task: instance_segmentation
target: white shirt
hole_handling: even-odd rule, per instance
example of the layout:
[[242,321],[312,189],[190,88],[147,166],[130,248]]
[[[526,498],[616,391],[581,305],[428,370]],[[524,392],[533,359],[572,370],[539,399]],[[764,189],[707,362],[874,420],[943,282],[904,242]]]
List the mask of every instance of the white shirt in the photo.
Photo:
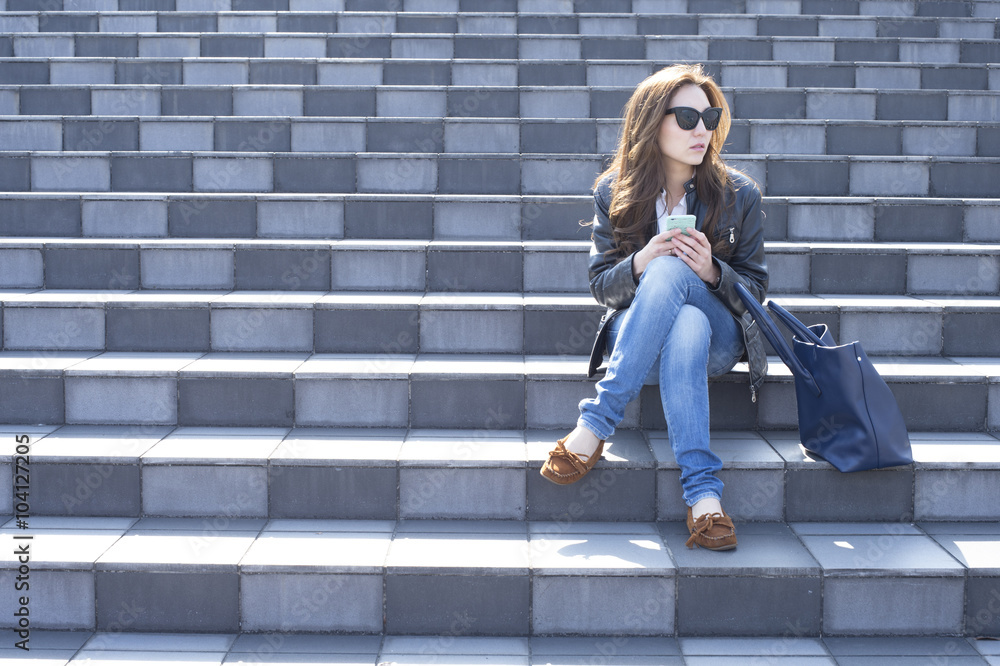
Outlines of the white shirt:
[[667,216],[674,215],[687,215],[687,210],[686,195],[681,197],[679,201],[672,211],[667,212],[666,191],[661,189],[661,195],[656,201],[656,209],[658,228],[660,234],[666,230],[665,224]]

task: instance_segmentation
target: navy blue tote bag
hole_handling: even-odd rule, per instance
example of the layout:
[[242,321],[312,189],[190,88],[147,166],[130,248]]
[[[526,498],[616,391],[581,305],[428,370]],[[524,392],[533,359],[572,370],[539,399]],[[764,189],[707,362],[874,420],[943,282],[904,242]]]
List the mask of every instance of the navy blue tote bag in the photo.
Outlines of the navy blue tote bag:
[[842,472],[854,472],[903,465],[912,463],[910,443],[904,420],[895,398],[866,355],[858,341],[837,346],[825,324],[807,326],[774,302],[768,302],[768,310],[793,334],[792,347],[788,345],[765,310],[740,283],[735,288],[764,335],[793,374],[797,403],[799,432],[803,449],[826,460]]

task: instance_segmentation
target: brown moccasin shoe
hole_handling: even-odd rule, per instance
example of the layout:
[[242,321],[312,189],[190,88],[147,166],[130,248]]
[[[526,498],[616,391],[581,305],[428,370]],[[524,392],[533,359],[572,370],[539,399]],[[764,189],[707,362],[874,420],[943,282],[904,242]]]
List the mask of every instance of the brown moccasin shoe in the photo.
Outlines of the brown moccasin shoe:
[[566,449],[564,444],[568,436],[558,440],[555,450],[549,452],[549,457],[540,470],[541,475],[547,479],[557,484],[564,485],[573,483],[584,477],[593,467],[600,458],[603,452],[604,440],[600,440],[599,444],[594,454],[588,457],[579,455]]
[[735,549],[737,545],[734,525],[730,517],[723,510],[722,514],[717,513],[705,514],[694,521],[690,507],[688,507],[687,516],[687,526],[691,535],[685,544],[691,549],[696,545],[711,550],[721,551]]

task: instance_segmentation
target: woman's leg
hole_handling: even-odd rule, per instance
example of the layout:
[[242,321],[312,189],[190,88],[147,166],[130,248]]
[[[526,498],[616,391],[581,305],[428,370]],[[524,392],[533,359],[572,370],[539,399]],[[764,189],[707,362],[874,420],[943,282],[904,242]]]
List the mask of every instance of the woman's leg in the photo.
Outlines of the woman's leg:
[[623,418],[626,406],[637,394],[660,355],[678,313],[683,305],[699,295],[715,299],[704,284],[687,265],[675,257],[663,256],[650,262],[642,275],[632,304],[622,317],[605,376],[596,384],[597,397],[581,401],[578,424],[604,440],[610,437]]
[[[690,507],[705,499],[721,500],[723,484],[716,476],[723,463],[710,448],[710,427],[708,377],[726,372],[736,363],[742,351],[742,338],[738,325],[725,306],[706,290],[706,296],[711,300],[695,298],[696,304],[686,304],[682,307],[668,336],[661,354],[659,368],[660,395],[672,448],[681,471],[684,502]],[[708,503],[702,513],[717,511],[719,505]]]
[[579,424],[600,437],[607,439],[624,416],[625,407],[649,377],[660,379],[662,403],[676,457],[681,468],[685,502],[690,506],[701,499],[721,497],[722,484],[715,475],[722,463],[709,447],[709,414],[707,377],[726,373],[735,364],[742,352],[742,337],[738,324],[726,307],[682,261],[673,257],[663,257],[650,263],[640,281],[635,300],[612,333],[613,349],[607,374],[597,385],[598,398],[582,401]]

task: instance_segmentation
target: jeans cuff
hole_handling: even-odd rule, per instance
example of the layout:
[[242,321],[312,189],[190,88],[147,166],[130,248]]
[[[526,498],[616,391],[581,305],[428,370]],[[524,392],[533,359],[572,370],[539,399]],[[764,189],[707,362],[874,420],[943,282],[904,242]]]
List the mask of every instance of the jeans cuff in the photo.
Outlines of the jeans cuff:
[[610,438],[614,431],[605,435],[600,432],[600,428],[597,427],[589,421],[585,420],[585,417],[581,416],[577,422],[577,426],[585,428],[601,440],[606,440]]
[[719,494],[713,492],[703,493],[695,497],[690,500],[686,500],[687,507],[693,507],[697,502],[702,500],[707,499],[713,498],[721,502],[721,497]]

